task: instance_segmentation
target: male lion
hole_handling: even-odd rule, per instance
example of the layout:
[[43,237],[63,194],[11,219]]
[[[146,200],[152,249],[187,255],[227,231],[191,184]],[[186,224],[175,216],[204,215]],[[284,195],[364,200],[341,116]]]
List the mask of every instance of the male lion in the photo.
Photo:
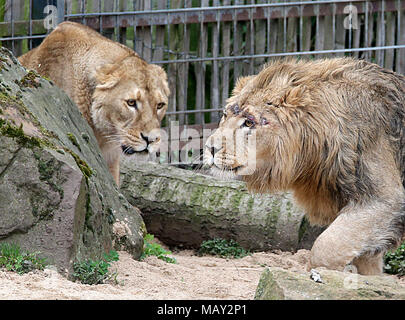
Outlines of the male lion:
[[20,57],[19,61],[27,68],[34,69],[42,75],[48,77],[64,90],[77,105],[83,115],[93,129],[104,157],[117,184],[119,185],[119,162],[121,153],[129,155],[138,152],[157,152],[160,140],[159,130],[161,121],[165,114],[167,107],[169,91],[166,73],[160,66],[148,64],[132,50],[120,44],[107,39],[95,31],[81,24],[70,22],[63,22],[51,33],[44,40],[41,45]]
[[[283,190],[292,190],[298,203],[304,207],[311,222],[320,225],[331,224],[313,244],[309,267],[324,267],[341,270],[350,264],[355,266],[360,274],[380,274],[382,270],[382,257],[387,250],[398,245],[404,234],[405,226],[404,193],[405,175],[405,77],[365,61],[348,58],[338,58],[307,62],[303,61],[281,60],[267,65],[258,75],[240,79],[227,103],[218,130],[207,140],[204,159],[214,173],[240,176],[251,190],[259,192],[271,192]],[[256,137],[256,145],[235,146],[223,140],[234,139],[236,130]],[[247,170],[248,153],[256,153],[255,167]]]

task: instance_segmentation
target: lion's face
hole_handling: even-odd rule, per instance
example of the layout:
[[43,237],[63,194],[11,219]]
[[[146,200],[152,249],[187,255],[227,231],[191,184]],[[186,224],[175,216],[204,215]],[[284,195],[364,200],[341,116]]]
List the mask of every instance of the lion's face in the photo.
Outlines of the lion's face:
[[148,152],[152,153],[158,150],[160,142],[160,123],[167,110],[169,92],[166,73],[160,66],[148,64],[137,57],[133,57],[112,65],[106,65],[98,69],[96,77],[98,82],[93,95],[92,116],[93,123],[98,131],[105,134],[104,138],[116,148],[120,148],[124,154],[129,155],[136,153]]
[[[204,164],[210,168],[213,174],[221,177],[242,178],[253,188],[260,189],[262,184],[268,188],[274,183],[276,189],[285,187],[290,182],[282,181],[286,171],[292,170],[299,147],[296,139],[292,139],[289,124],[293,123],[290,118],[292,114],[285,108],[280,108],[279,105],[283,90],[276,89],[272,90],[254,87],[254,76],[240,79],[235,87],[233,94],[228,100],[218,128],[207,140],[204,152]],[[263,182],[264,177],[276,180]]]

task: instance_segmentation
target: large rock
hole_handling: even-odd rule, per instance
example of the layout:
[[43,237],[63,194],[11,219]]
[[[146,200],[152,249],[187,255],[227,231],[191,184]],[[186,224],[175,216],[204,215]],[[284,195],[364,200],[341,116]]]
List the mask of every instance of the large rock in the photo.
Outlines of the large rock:
[[121,191],[127,198],[130,203],[140,208],[148,231],[154,234],[161,240],[170,245],[182,245],[186,247],[199,247],[202,241],[214,238],[234,239],[244,247],[253,250],[281,249],[293,251],[303,247],[310,248],[315,237],[320,233],[321,229],[309,227],[303,212],[295,206],[290,194],[272,195],[255,195],[248,192],[244,183],[239,181],[221,181],[216,178],[191,171],[153,163],[142,163],[131,161],[124,161],[121,165]]
[[317,270],[318,275],[320,275],[321,282],[314,281],[310,276],[310,272],[296,271],[292,271],[275,267],[271,267],[264,270],[258,284],[255,296],[255,300],[369,300],[396,299],[400,300],[405,299],[405,284],[402,284],[393,276],[384,275],[380,276],[364,276],[352,273],[321,269]]
[[0,241],[17,243],[25,250],[38,251],[61,269],[71,270],[73,260],[91,257],[95,259],[113,247],[129,250],[135,258],[140,256],[143,244],[142,234],[144,225],[138,210],[132,207],[120,193],[102,157],[96,140],[91,129],[67,95],[47,80],[41,78],[32,71],[27,72],[6,49],[0,48]]

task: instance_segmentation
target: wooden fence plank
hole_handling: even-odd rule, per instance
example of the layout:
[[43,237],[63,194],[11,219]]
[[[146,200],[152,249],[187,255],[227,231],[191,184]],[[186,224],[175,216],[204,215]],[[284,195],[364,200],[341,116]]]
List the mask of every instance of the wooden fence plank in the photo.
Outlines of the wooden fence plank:
[[[230,61],[223,61],[221,67],[221,106],[225,106],[229,93],[230,85]],[[221,56],[229,56],[231,52],[231,23],[227,22],[223,22],[222,27],[222,37]],[[224,0],[222,5],[230,5],[230,0]]]
[[[255,54],[264,54],[266,50],[267,36],[267,20],[257,20],[259,21],[255,21],[255,38],[254,42],[255,46]],[[254,73],[258,73],[261,69],[262,68],[265,61],[264,57],[259,59],[255,59],[255,64]],[[266,0],[259,0],[255,2],[258,4],[266,3]]]
[[[205,109],[205,86],[206,66],[205,62],[199,62],[195,64],[196,76],[196,85],[197,89],[196,102],[196,110],[200,110]],[[207,46],[208,36],[207,38],[208,32],[207,27],[204,23],[200,23],[199,33],[200,32],[198,51],[198,56],[204,58],[207,54]],[[196,123],[200,124],[204,123],[204,113],[196,113],[195,119]],[[209,4],[209,0],[201,0],[201,7],[207,7]]]
[[[220,98],[219,91],[220,87],[219,82],[219,65],[218,61],[212,61],[211,84],[211,92],[210,107],[215,108],[220,108]],[[219,56],[219,52],[220,20],[219,20],[213,25],[212,34],[212,55],[215,59]],[[217,112],[211,112],[210,115],[210,122],[218,122],[219,118]],[[219,6],[221,1],[215,0],[213,1],[214,6]]]
[[[188,83],[189,63],[186,62],[179,65],[178,78],[178,84],[177,82],[178,90],[178,104],[177,111],[183,111],[187,110],[187,97]],[[180,48],[183,54],[183,58],[187,58],[186,54],[189,52],[190,44],[190,34],[189,27],[185,24],[180,27],[179,33],[180,32],[179,36],[181,40]],[[180,114],[178,118],[180,125],[184,125],[186,117],[185,114]],[[184,8],[190,8],[192,4],[190,0],[184,0]]]

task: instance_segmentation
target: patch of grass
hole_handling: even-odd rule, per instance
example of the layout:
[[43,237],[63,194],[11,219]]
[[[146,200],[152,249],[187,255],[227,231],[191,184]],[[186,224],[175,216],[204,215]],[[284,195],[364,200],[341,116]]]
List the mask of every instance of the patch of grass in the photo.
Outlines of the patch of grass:
[[160,259],[166,262],[171,263],[177,263],[176,259],[168,256],[172,254],[172,252],[168,251],[163,248],[158,244],[153,242],[154,238],[154,236],[150,234],[146,234],[144,238],[144,250],[141,256],[140,260],[142,260],[148,256],[155,256]]
[[101,284],[110,279],[116,279],[117,274],[116,272],[112,273],[109,270],[110,262],[114,261],[118,261],[119,257],[118,253],[112,249],[109,254],[104,254],[104,259],[100,260],[95,260],[89,259],[82,261],[78,261],[73,264],[73,268],[74,272],[72,276],[73,276],[74,280],[79,280],[81,283],[93,285],[97,284]]
[[223,258],[241,258],[246,256],[250,254],[250,252],[241,247],[236,241],[232,240],[228,240],[219,238],[216,238],[211,240],[207,240],[202,243],[198,252],[201,255],[207,254],[210,255],[215,255],[219,256]]
[[23,251],[17,244],[2,243],[0,246],[0,267],[3,267],[10,271],[13,271],[19,274],[27,273],[35,269],[42,270],[46,267],[46,259],[38,257],[39,252],[35,252],[31,253]]
[[390,251],[385,254],[384,259],[384,271],[387,273],[392,274],[396,274],[401,276],[405,276],[405,242],[394,251]]

